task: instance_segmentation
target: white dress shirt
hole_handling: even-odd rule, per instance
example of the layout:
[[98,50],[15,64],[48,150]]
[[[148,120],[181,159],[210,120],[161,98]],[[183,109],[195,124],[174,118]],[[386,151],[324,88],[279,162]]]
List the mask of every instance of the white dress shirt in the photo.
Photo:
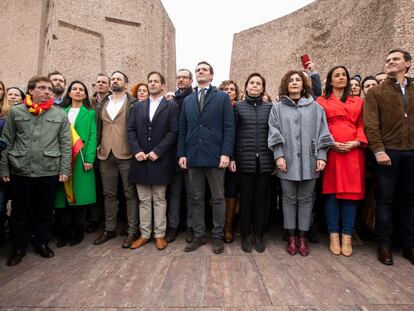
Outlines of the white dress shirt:
[[68,113],[68,117],[70,124],[74,125],[75,122],[80,110],[80,108],[70,108]]
[[150,107],[149,114],[150,122],[151,122],[159,105],[162,100],[163,96],[161,96],[155,99],[152,99],[152,97],[149,98],[150,103]]
[[118,100],[114,100],[112,95],[108,96],[109,100],[106,106],[106,110],[107,110],[109,117],[110,115],[111,120],[114,120],[121,109],[123,105],[127,95],[126,94],[123,96]]

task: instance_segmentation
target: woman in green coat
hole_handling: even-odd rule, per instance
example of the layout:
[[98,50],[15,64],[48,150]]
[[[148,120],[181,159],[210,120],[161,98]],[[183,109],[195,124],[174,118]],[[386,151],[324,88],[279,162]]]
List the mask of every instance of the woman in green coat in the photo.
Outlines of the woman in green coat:
[[65,190],[62,184],[56,196],[55,207],[59,209],[58,215],[60,216],[60,235],[57,243],[57,247],[67,246],[68,242],[70,246],[76,245],[82,242],[85,222],[87,205],[96,203],[95,178],[93,166],[96,155],[97,142],[96,119],[96,113],[91,107],[89,99],[89,95],[85,84],[75,79],[69,86],[63,102],[62,107],[68,115],[69,122],[74,128],[83,142],[83,147],[77,155],[74,162],[73,169],[73,188],[74,202],[69,203],[66,196]]

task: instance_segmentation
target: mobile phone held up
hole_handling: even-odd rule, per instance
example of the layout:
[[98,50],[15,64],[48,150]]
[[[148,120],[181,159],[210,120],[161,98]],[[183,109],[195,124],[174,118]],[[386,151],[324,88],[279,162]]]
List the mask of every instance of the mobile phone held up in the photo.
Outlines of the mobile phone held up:
[[304,69],[307,69],[308,65],[307,64],[310,60],[309,56],[307,55],[309,54],[305,54],[301,56],[301,62],[303,66]]

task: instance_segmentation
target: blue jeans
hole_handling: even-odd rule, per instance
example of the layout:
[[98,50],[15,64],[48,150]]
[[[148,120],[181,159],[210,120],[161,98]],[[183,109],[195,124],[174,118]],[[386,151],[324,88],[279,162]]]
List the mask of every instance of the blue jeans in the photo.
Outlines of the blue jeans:
[[377,165],[377,182],[376,205],[376,224],[375,228],[378,245],[390,247],[391,243],[390,236],[393,230],[393,221],[392,217],[394,208],[398,211],[401,217],[401,231],[403,238],[403,248],[414,248],[414,184],[413,180],[414,174],[414,151],[385,150],[392,162],[392,166],[381,166]]
[[357,205],[357,201],[351,200],[337,199],[335,194],[328,194],[326,200],[325,207],[326,217],[328,228],[329,233],[339,233],[339,225],[338,225],[340,213],[342,212],[342,233],[348,235],[352,235],[353,230],[355,221],[356,211]]

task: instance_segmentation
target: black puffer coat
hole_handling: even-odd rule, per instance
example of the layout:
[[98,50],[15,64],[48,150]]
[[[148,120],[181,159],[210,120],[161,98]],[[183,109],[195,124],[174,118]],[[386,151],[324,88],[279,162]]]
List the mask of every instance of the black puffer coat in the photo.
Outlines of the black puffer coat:
[[272,152],[268,147],[268,121],[270,112],[272,107],[272,103],[263,102],[261,97],[254,98],[246,96],[246,100],[242,101],[236,103],[234,108],[235,116],[235,147],[234,158],[236,165],[237,172],[248,173],[256,173],[257,167],[257,157],[260,164],[260,173],[271,173],[274,169],[274,161]]

